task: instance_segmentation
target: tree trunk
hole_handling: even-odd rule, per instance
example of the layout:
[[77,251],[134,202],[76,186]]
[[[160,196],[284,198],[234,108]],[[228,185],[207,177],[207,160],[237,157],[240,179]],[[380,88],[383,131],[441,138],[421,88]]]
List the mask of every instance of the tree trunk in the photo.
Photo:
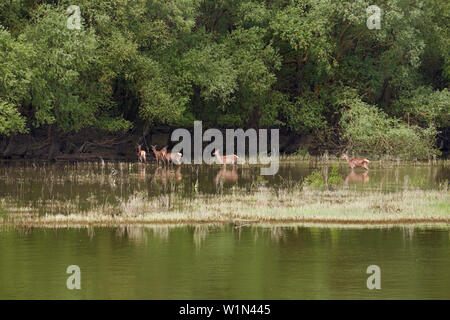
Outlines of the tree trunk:
[[52,124],[49,128],[48,133],[49,138],[50,142],[50,146],[48,154],[48,160],[52,161],[55,160],[60,150],[61,142],[60,137],[60,133],[57,128],[54,128]]

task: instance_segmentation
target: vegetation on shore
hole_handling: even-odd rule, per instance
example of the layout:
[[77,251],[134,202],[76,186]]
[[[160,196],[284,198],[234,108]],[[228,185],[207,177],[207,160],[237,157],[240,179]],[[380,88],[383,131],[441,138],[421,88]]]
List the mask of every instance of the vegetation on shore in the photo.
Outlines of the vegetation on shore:
[[[322,150],[341,149],[345,146],[358,153],[396,156],[406,159],[427,159],[448,149],[450,99],[449,86],[450,70],[449,55],[450,49],[448,15],[450,3],[439,0],[389,0],[378,3],[382,11],[381,29],[368,30],[366,8],[374,3],[369,1],[293,0],[260,1],[256,0],[186,0],[180,1],[76,0],[15,0],[0,2],[0,135],[10,147],[0,152],[17,148],[16,135],[27,132],[33,139],[44,131],[50,159],[56,153],[86,152],[89,146],[84,144],[72,146],[69,138],[84,130],[98,130],[145,136],[155,127],[192,127],[194,120],[203,120],[205,128],[279,128],[290,135],[315,137],[307,147]],[[80,9],[81,29],[67,29],[68,5],[77,5]],[[105,141],[96,141],[95,147],[113,144],[109,136]],[[133,148],[137,141],[128,142]]]
[[[115,225],[138,224],[185,223],[292,223],[373,224],[416,223],[450,223],[450,195],[447,190],[435,190],[427,191],[413,190],[391,193],[368,191],[364,192],[347,189],[331,190],[300,189],[284,190],[275,193],[262,187],[259,192],[253,194],[235,193],[226,195],[200,196],[190,199],[167,195],[152,198],[148,198],[143,194],[138,193],[118,206],[107,205],[82,213],[66,214],[47,214],[41,215],[32,208],[17,208],[1,214],[1,223],[28,226],[65,225]],[[51,204],[55,207],[71,205],[65,202]],[[3,203],[3,211],[7,206]]]

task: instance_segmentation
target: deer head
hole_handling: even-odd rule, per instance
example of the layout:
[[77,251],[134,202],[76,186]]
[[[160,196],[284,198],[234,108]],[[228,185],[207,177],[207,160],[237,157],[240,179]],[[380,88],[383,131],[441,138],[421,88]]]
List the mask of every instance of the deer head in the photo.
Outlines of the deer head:
[[343,159],[349,160],[347,159],[349,159],[348,154],[348,149],[344,149],[342,154],[341,157]]

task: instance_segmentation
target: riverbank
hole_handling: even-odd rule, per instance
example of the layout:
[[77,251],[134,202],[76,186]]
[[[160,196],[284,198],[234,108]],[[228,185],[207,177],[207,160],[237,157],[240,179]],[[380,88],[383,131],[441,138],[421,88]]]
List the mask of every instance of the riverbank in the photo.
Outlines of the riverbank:
[[[233,223],[237,225],[259,223],[303,223],[344,225],[349,224],[362,224],[367,225],[433,223],[450,224],[450,195],[447,190],[437,191],[408,190],[390,193],[349,190],[324,191],[312,190],[281,190],[276,193],[268,189],[262,188],[258,192],[251,194],[244,194],[237,192],[232,194],[211,196],[201,196],[191,199],[187,199],[166,195],[148,199],[143,193],[137,193],[127,200],[122,202],[119,206],[107,205],[86,212],[74,214],[40,214],[31,207],[8,209],[5,203],[1,204],[3,211],[0,224],[35,227],[83,225],[100,226],[114,226],[138,224],[182,224],[217,223],[224,224]],[[53,207],[68,205],[63,203],[53,203]]]
[[[38,128],[34,128],[32,133],[13,135],[9,137],[0,136],[0,159],[23,160],[21,159],[36,160],[69,161],[97,161],[101,159],[112,161],[137,161],[137,145],[141,144],[143,148],[150,156],[153,161],[153,154],[151,150],[151,145],[156,145],[158,149],[168,145],[169,151],[178,141],[171,141],[171,132],[178,127],[156,127],[146,129],[142,131],[137,129],[119,133],[109,133],[101,130],[89,129],[84,129],[77,132],[65,133]],[[312,136],[301,136],[285,130],[280,130],[279,139],[279,152],[283,154],[296,154],[299,149],[308,150],[313,155],[320,155],[326,151],[338,155],[340,149],[335,144],[328,146],[315,144]],[[203,141],[203,147],[210,143]],[[308,152],[302,155],[309,155]]]
[[[170,127],[159,127],[142,131],[136,130],[123,133],[109,133],[99,130],[85,129],[75,133],[64,133],[46,130],[42,128],[34,129],[32,133],[26,134],[19,134],[8,137],[0,135],[0,160],[29,160],[38,161],[43,160],[60,161],[87,162],[104,160],[111,161],[137,161],[137,145],[141,144],[143,149],[147,151],[149,156],[149,162],[154,160],[150,145],[156,145],[158,149],[167,146],[171,149],[177,142],[171,142],[171,132],[178,128]],[[304,160],[321,161],[339,158],[345,146],[336,142],[329,144],[318,144],[313,135],[300,135],[284,130],[280,130],[279,139],[279,145],[280,159],[292,161]],[[359,154],[358,156],[368,157],[371,161],[375,160],[390,161],[401,161],[396,155]],[[449,153],[447,147],[443,147],[441,159],[448,159]],[[209,142],[203,141],[203,148]],[[428,161],[437,161],[434,157]]]

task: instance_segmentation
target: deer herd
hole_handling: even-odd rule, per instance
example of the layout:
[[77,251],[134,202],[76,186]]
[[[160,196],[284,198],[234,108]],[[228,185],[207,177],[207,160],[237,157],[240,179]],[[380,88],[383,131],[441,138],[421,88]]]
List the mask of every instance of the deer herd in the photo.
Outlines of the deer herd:
[[[165,165],[166,164],[168,165],[176,163],[177,164],[181,164],[181,160],[182,154],[178,152],[168,152],[167,150],[167,146],[158,151],[156,145],[152,145],[151,147],[158,165],[159,165],[160,161]],[[141,163],[146,163],[146,151],[142,150],[142,146],[138,144],[137,149],[138,147],[138,161]]]
[[[159,166],[160,161],[165,165],[173,165],[174,163],[178,165],[182,163],[181,162],[182,154],[178,152],[167,152],[167,146],[163,147],[161,150],[157,150],[157,145],[151,145],[152,150],[154,154],[156,162]],[[230,164],[237,165],[239,157],[236,155],[220,155],[220,151],[216,150],[214,153],[217,159],[219,164],[224,164],[222,165]],[[142,149],[142,145],[137,145],[138,152],[137,153],[139,163],[146,163],[146,151]]]
[[[341,158],[346,160],[351,169],[350,173],[345,179],[344,184],[348,184],[348,182],[368,182],[369,178],[368,174],[370,161],[365,158],[350,158],[347,153],[343,153]],[[213,154],[217,159],[219,164],[225,166],[219,172],[215,178],[216,185],[220,180],[224,180],[232,182],[237,182],[238,176],[235,167],[238,163],[239,156],[235,155],[220,155],[220,151],[216,150]],[[158,151],[156,145],[150,145],[158,165],[161,163],[168,166],[175,164],[180,165],[181,163],[182,154],[178,152],[168,152],[167,145]],[[147,158],[147,154],[145,150],[143,150],[141,145],[137,145],[138,152],[137,153],[139,163],[146,163]],[[355,173],[353,169],[360,167],[365,169],[364,174]],[[176,172],[175,176],[177,180],[181,180],[181,173],[180,171],[181,167],[179,167]],[[158,176],[155,172],[155,177],[161,176],[160,179],[164,180],[165,176],[159,172],[160,168],[157,168]],[[227,164],[233,165],[233,170],[228,172],[225,168]]]

